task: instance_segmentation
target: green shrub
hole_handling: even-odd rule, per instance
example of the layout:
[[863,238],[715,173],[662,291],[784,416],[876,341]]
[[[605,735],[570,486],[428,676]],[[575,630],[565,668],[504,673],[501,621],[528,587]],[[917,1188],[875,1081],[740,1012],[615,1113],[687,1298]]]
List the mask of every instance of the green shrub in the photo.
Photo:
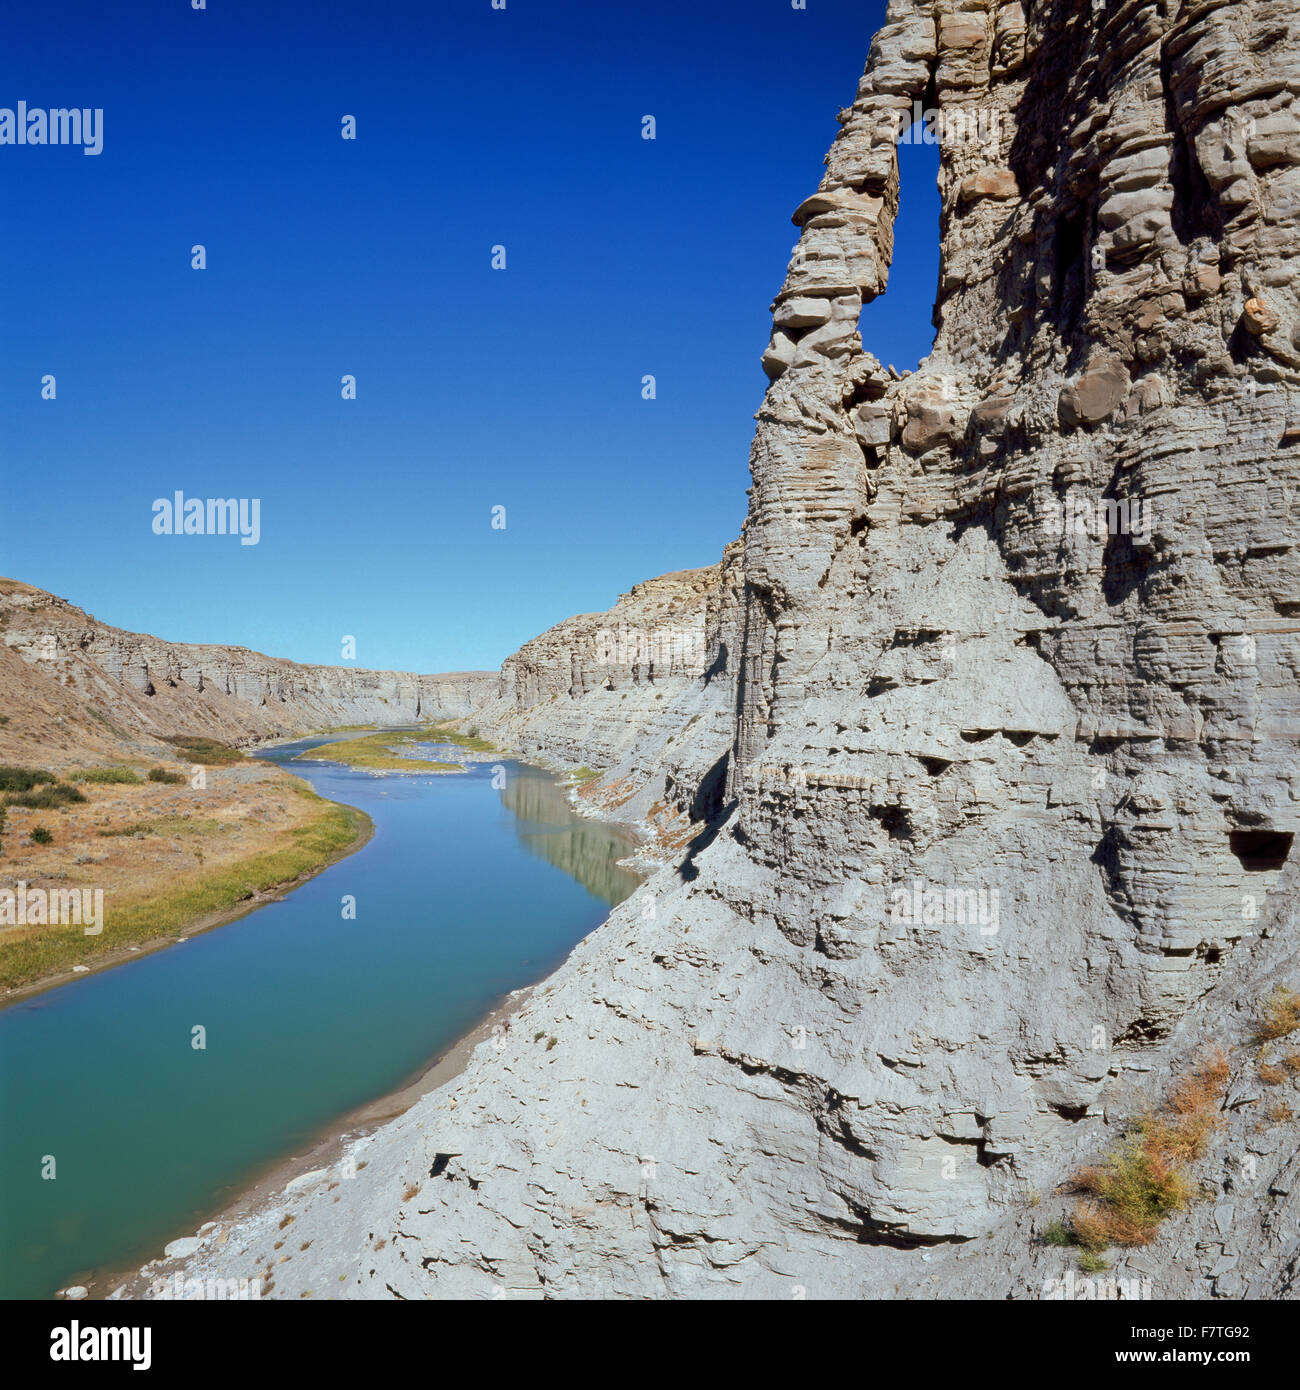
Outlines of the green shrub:
[[117,828],[107,829],[101,829],[96,832],[99,837],[127,837],[154,833],[157,827],[154,822],[145,821],[128,824]]
[[161,767],[153,767],[147,774],[149,782],[175,785],[183,783],[187,780],[184,775],[169,771]]
[[53,842],[53,837],[50,831],[43,826],[38,825],[32,828],[30,832],[30,838],[35,843],[43,845],[47,845]]
[[1073,1233],[1062,1223],[1057,1221],[1051,1223],[1044,1228],[1040,1236],[1041,1242],[1045,1245],[1063,1247],[1075,1244]]
[[10,794],[7,798],[7,805],[33,809],[58,809],[70,803],[84,803],[86,799],[85,795],[75,787],[64,783],[53,782],[49,785],[40,787],[26,792]]
[[138,772],[125,766],[102,767],[83,769],[73,773],[69,780],[73,782],[85,782],[99,784],[140,784],[142,780]]
[[168,736],[165,741],[178,748],[195,762],[210,765],[217,765],[241,762],[245,760],[245,755],[237,749],[211,738],[187,736]]
[[0,792],[22,792],[27,791],[41,783],[51,783],[57,781],[56,775],[40,769],[33,769],[4,765],[0,765]]

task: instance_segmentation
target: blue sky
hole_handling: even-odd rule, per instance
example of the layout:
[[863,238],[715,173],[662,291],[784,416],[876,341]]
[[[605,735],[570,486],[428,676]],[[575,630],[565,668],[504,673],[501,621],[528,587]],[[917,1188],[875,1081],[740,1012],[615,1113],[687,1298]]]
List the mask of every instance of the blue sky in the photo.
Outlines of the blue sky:
[[[107,622],[170,639],[240,644],[303,661],[339,662],[343,635],[356,637],[356,665],[424,671],[493,667],[525,640],[572,613],[602,609],[639,579],[714,561],[744,519],[753,418],[766,384],[759,362],[795,233],[788,215],[818,183],[839,107],[850,104],[883,3],[757,0],[719,6],[690,1],[537,0],[334,3],[72,5],[49,0],[9,14],[0,62],[0,107],[103,107],[103,151],[0,145],[6,212],[0,244],[0,467],[3,471],[0,572],[57,592]],[[863,315],[866,347],[902,369],[928,352],[937,264],[936,151],[907,147],[891,292]],[[153,500],[185,496],[260,498],[261,540],[153,534]],[[356,116],[357,140],[341,139],[342,116]],[[192,245],[206,246],[207,269],[191,269]],[[343,375],[356,376],[356,400],[341,399]],[[641,139],[643,115],[655,115],[657,139]],[[56,376],[56,400],[40,398],[45,374]],[[493,246],[506,247],[506,269],[491,268]],[[656,377],[656,399],[641,398],[644,375]]]

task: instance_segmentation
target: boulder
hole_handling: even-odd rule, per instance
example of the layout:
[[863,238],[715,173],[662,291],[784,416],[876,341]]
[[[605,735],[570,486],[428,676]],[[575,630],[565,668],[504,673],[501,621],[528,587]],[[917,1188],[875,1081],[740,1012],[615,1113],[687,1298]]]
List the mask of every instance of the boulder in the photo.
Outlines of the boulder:
[[961,439],[965,430],[965,415],[944,382],[936,380],[926,380],[906,397],[907,421],[901,436],[905,447],[915,453],[924,453],[943,443],[950,443]]
[[1123,364],[1113,357],[1104,356],[1094,360],[1079,376],[1062,388],[1058,403],[1058,411],[1061,422],[1068,427],[1095,424],[1109,417],[1126,398],[1130,388],[1130,377]]
[[832,307],[830,299],[810,297],[797,297],[783,301],[777,305],[774,315],[774,322],[780,328],[800,329],[820,326],[830,320]]
[[774,331],[768,348],[762,358],[762,367],[767,376],[773,380],[782,375],[792,362],[795,356],[796,346],[793,340],[779,330]]
[[983,199],[1005,200],[1015,198],[1020,194],[1015,175],[1009,169],[988,167],[968,176],[961,183],[959,196],[962,202],[971,202]]
[[1262,300],[1256,297],[1246,300],[1241,319],[1243,327],[1254,336],[1260,336],[1275,329],[1279,322],[1277,314]]

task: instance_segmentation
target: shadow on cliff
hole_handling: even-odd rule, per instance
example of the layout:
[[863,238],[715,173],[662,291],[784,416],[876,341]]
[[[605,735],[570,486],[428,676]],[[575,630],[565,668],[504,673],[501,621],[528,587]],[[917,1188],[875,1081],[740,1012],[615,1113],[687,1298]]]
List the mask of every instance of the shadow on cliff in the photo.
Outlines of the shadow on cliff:
[[701,829],[689,843],[678,873],[683,882],[689,882],[698,877],[699,871],[694,862],[697,856],[711,845],[735,808],[736,802],[724,800],[730,757],[729,750],[715,762],[701,780],[689,809],[691,822],[701,822]]

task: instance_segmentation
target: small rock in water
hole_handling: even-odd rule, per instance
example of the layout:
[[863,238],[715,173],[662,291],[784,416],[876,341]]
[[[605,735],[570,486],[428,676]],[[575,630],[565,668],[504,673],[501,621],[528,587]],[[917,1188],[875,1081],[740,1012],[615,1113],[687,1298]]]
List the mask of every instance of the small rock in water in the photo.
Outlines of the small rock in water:
[[88,1290],[85,1286],[75,1285],[68,1288],[63,1291],[63,1298],[71,1300],[81,1300],[86,1298],[88,1294]]

